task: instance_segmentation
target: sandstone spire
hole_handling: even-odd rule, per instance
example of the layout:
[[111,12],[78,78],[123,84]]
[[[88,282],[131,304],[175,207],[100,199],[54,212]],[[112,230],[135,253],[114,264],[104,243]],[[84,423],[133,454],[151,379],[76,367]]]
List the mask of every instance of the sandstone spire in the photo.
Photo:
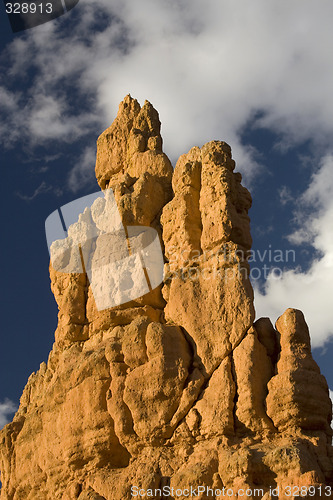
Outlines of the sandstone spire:
[[[110,221],[105,215],[108,199],[98,201],[82,213],[68,231],[71,241],[93,229],[94,239],[89,248],[93,259],[104,258],[108,252],[121,253],[124,234],[129,237],[131,227],[152,227],[160,237],[165,265],[163,283],[142,296],[108,309],[97,309],[92,284],[84,272],[63,272],[50,266],[51,286],[59,307],[59,316],[54,345],[47,362],[31,375],[21,397],[20,407],[13,420],[0,433],[1,500],[130,500],[139,488],[150,498],[187,498],[186,491],[191,487],[198,493],[194,498],[237,498],[237,491],[253,490],[246,498],[278,498],[271,495],[273,487],[281,499],[290,498],[288,487],[315,487],[313,498],[322,498],[333,481],[333,454],[331,444],[331,407],[327,384],[311,355],[309,334],[302,312],[290,308],[278,319],[275,329],[267,317],[254,321],[253,295],[246,257],[251,245],[248,211],[251,205],[251,195],[241,184],[228,144],[212,141],[181,156],[174,170],[163,151],[158,113],[147,100],[142,107],[128,95],[121,104],[115,121],[98,139],[96,177],[102,189],[112,189],[123,227],[111,241],[106,238]],[[199,486],[214,489],[213,495],[197,490]],[[167,495],[168,487],[185,493]]]

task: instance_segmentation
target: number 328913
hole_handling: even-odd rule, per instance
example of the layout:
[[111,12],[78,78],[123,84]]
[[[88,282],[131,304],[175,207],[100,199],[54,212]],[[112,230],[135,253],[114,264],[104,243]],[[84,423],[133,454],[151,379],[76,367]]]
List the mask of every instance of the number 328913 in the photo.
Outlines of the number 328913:
[[28,3],[6,3],[6,14],[33,14],[35,13],[42,14],[44,13],[51,14],[53,10],[53,7],[52,3]]

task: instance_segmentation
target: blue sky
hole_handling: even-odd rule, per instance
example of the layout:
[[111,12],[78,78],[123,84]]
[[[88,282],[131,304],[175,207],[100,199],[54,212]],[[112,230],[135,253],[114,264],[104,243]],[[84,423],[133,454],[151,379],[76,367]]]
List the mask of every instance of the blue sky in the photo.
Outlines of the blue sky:
[[[332,389],[333,281],[333,124],[332,1],[322,0],[320,7],[309,0],[290,2],[255,0],[250,3],[220,0],[191,0],[191,10],[185,0],[81,0],[72,11],[59,19],[25,32],[12,34],[1,2],[0,9],[0,111],[1,198],[3,218],[1,255],[3,266],[2,280],[0,370],[0,426],[6,422],[18,401],[28,377],[47,357],[52,346],[57,318],[57,308],[50,290],[44,223],[48,215],[61,205],[98,190],[94,175],[95,142],[98,136],[114,119],[120,102],[128,92],[142,103],[149,99],[160,113],[165,151],[173,162],[192,147],[216,138],[230,143],[239,170],[254,199],[251,215],[254,253],[252,267],[259,269],[253,282],[258,316],[269,316],[274,323],[287,307],[300,307],[309,323],[315,357]],[[277,250],[282,261],[276,263]],[[287,261],[286,254],[296,257]]]

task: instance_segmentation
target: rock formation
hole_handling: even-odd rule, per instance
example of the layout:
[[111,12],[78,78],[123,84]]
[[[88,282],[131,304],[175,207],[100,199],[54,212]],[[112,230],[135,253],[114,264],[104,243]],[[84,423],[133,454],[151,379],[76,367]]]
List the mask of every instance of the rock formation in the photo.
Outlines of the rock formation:
[[[87,273],[62,272],[50,266],[51,287],[59,307],[59,318],[54,344],[47,363],[42,363],[38,372],[31,375],[22,395],[20,407],[13,420],[0,433],[1,500],[128,500],[136,496],[158,499],[265,498],[290,498],[292,494],[317,498],[330,497],[328,487],[333,486],[333,453],[331,445],[331,406],[327,384],[311,354],[309,333],[302,312],[289,308],[273,326],[268,318],[255,319],[247,256],[251,246],[248,210],[251,205],[251,195],[241,184],[241,175],[235,172],[230,147],[222,141],[212,141],[180,157],[174,170],[163,151],[158,114],[148,101],[142,107],[128,95],[121,104],[115,122],[98,139],[96,174],[101,189],[112,189],[125,231],[132,226],[148,226],[158,231],[163,249],[165,266],[163,283],[137,299],[114,307],[98,310]],[[118,252],[117,239],[111,244],[104,244],[108,221],[100,217],[105,207],[99,200],[67,232],[74,241],[76,231],[87,232],[88,219],[98,230],[94,252]]]

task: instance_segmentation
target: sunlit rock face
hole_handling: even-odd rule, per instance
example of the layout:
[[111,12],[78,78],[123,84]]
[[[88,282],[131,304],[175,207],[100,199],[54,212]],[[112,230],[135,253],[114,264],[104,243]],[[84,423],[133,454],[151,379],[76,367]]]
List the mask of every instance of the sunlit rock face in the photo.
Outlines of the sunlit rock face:
[[121,104],[116,120],[98,139],[96,176],[102,191],[70,221],[65,236],[53,238],[50,270],[51,286],[60,311],[55,341],[47,363],[42,363],[38,372],[31,375],[21,397],[20,407],[13,420],[0,433],[1,500],[68,500],[81,499],[130,500],[139,490],[149,498],[188,498],[188,489],[193,488],[198,499],[239,498],[238,493],[248,490],[247,498],[290,498],[290,487],[307,489],[310,496],[321,499],[333,481],[333,454],[331,444],[331,405],[326,382],[312,357],[309,334],[303,314],[290,308],[280,317],[274,327],[268,318],[255,319],[247,256],[252,244],[248,213],[252,197],[242,185],[228,145],[220,141],[212,141],[181,156],[174,169],[163,151],[158,113],[147,100],[143,107],[128,95]]

